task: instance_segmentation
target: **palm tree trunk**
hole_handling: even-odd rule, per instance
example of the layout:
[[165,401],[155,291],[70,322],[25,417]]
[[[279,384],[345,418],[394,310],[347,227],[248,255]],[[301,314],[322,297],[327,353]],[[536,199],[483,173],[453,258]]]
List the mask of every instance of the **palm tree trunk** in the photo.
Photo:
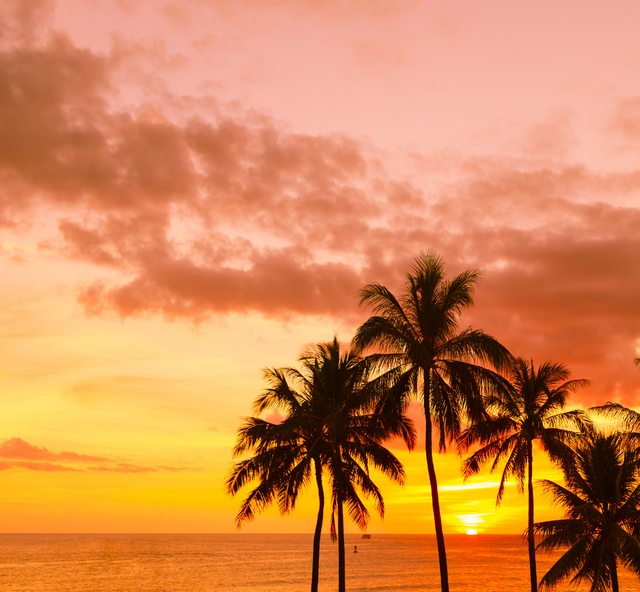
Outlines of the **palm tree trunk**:
[[340,478],[338,493],[338,528],[339,578],[339,592],[346,592],[346,564],[344,532],[343,498],[342,479]]
[[441,584],[441,592],[449,592],[448,572],[443,530],[439,500],[439,496],[432,449],[432,430],[431,417],[429,405],[430,397],[430,385],[429,374],[428,371],[424,373],[424,407],[426,424],[425,431],[425,449],[432,501],[439,561]]
[[617,575],[616,561],[615,557],[612,557],[611,562],[610,568],[612,588],[612,592],[619,592],[618,578]]
[[528,466],[528,540],[529,556],[530,570],[531,592],[536,592],[537,588],[536,560],[535,555],[534,520],[534,513],[533,474],[532,463],[533,459],[532,448],[532,443],[530,439],[527,444]]
[[313,543],[313,556],[312,571],[311,592],[318,592],[319,578],[319,560],[321,536],[323,520],[324,504],[324,494],[322,480],[321,466],[318,460],[314,459],[315,472],[318,491],[319,503],[319,507]]

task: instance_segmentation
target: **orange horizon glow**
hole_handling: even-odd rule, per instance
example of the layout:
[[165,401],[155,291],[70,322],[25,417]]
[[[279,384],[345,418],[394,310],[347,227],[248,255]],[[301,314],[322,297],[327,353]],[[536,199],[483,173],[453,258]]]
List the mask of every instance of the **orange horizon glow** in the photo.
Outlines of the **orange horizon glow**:
[[[223,492],[238,428],[264,386],[262,368],[295,366],[304,345],[338,338],[346,344],[369,313],[357,304],[358,289],[377,281],[398,293],[416,255],[430,250],[443,256],[450,277],[470,268],[482,271],[473,306],[462,315],[459,328],[479,328],[498,339],[517,357],[565,363],[574,378],[589,378],[593,384],[577,393],[571,405],[582,410],[609,400],[637,408],[640,403],[640,371],[632,361],[640,355],[640,169],[640,91],[636,83],[640,4],[624,0],[614,10],[594,2],[575,7],[545,0],[534,3],[361,0],[180,0],[4,0],[0,5],[0,303],[0,453],[2,532],[231,533],[241,500]],[[463,481],[455,446],[435,460],[445,534],[522,534],[526,525],[526,499],[511,482],[499,508],[495,508],[500,469]],[[424,449],[411,452],[392,444],[408,475],[403,488],[376,474],[387,506],[384,521],[371,509],[370,533],[434,533]],[[317,513],[315,488],[311,483],[291,516],[270,508],[239,532],[312,533]],[[534,479],[561,479],[561,475],[539,450],[534,453]],[[560,514],[536,487],[536,521]],[[410,410],[421,435],[425,426],[417,405]]]

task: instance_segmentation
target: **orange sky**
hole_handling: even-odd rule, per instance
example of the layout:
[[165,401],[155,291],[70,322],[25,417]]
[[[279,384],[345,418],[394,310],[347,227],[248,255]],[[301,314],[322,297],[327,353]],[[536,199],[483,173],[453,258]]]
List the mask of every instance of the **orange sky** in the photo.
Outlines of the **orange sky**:
[[[640,354],[640,81],[639,5],[635,2],[556,2],[376,0],[3,0],[0,9],[0,448],[2,532],[231,532],[239,501],[224,496],[222,483],[239,423],[262,388],[261,368],[294,364],[305,343],[349,338],[366,314],[356,306],[355,292],[367,282],[380,281],[396,291],[416,254],[429,249],[442,254],[452,274],[470,267],[484,270],[474,308],[462,320],[499,338],[515,355],[566,363],[576,378],[591,378],[593,384],[575,397],[581,407],[612,400],[638,405],[640,374],[632,359]],[[446,531],[523,532],[526,517],[523,497],[511,486],[500,509],[494,510],[497,475],[483,474],[463,487],[455,454],[437,457]],[[372,520],[370,532],[433,532],[424,457],[398,450],[409,475],[404,489],[381,482],[388,509],[385,521]],[[283,519],[271,511],[246,528],[246,532],[311,532],[315,513],[315,495],[311,489],[294,515]],[[535,457],[536,477],[556,475],[543,457]],[[554,515],[539,492],[538,519]]]

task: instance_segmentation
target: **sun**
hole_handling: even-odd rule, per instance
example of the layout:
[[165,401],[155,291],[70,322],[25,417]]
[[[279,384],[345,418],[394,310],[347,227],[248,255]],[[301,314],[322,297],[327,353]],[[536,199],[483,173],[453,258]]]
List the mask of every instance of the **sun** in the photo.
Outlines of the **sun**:
[[478,534],[476,530],[474,529],[468,529],[466,533],[468,535],[476,535]]

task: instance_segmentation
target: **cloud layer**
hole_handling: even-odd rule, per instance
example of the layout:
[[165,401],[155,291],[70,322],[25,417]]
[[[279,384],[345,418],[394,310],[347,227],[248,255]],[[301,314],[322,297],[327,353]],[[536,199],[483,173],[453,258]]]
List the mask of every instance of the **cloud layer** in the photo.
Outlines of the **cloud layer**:
[[[366,140],[341,134],[315,135],[292,132],[283,124],[246,106],[225,104],[212,97],[191,97],[173,94],[142,65],[149,60],[171,60],[161,50],[117,40],[108,54],[76,46],[64,34],[41,27],[48,3],[31,2],[32,9],[11,15],[5,8],[1,23],[14,37],[0,52],[0,225],[19,230],[41,211],[56,211],[58,235],[43,237],[39,248],[96,265],[95,279],[79,289],[78,300],[88,313],[125,317],[146,315],[200,322],[213,315],[255,313],[282,320],[307,315],[345,319],[355,325],[366,313],[357,309],[354,295],[366,282],[379,281],[397,290],[417,253],[430,249],[443,254],[453,273],[471,266],[485,271],[470,320],[502,340],[516,355],[567,362],[579,376],[595,380],[592,398],[618,397],[631,404],[640,393],[633,361],[639,341],[640,254],[640,169],[598,170],[562,159],[573,139],[568,118],[561,114],[523,131],[522,154],[481,158],[457,154],[423,157],[399,167]],[[604,129],[619,150],[638,151],[639,97],[622,99]],[[67,460],[53,456],[39,461]]]

